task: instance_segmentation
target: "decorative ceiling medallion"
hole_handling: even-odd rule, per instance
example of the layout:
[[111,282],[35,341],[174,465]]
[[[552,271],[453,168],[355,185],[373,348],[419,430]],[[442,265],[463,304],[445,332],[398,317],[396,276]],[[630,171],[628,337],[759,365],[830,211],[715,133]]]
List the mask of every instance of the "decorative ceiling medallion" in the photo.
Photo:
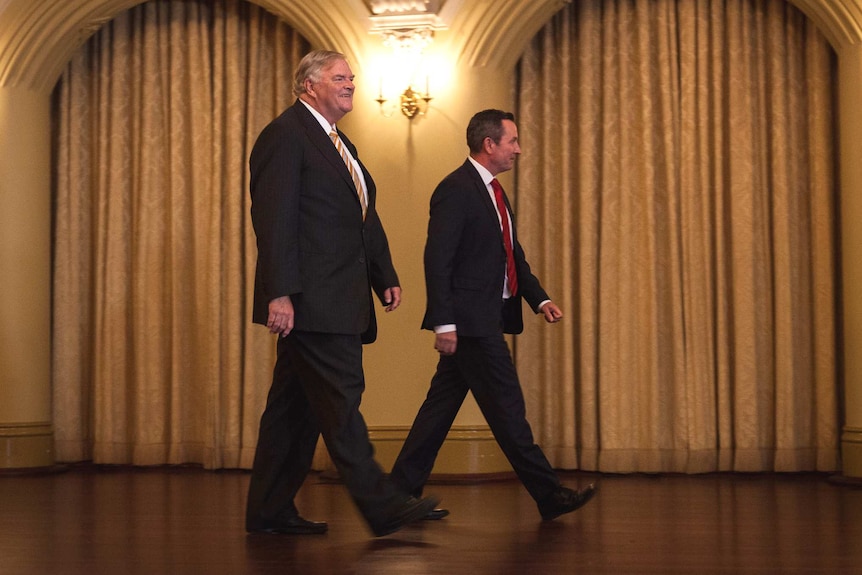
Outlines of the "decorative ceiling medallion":
[[397,14],[401,15],[405,14],[430,13],[437,13],[443,0],[368,0],[368,4],[372,14],[377,15]]
[[371,14],[369,18],[371,25],[370,32],[387,35],[393,31],[416,30],[426,30],[430,33],[448,27],[440,17],[440,12],[447,0],[365,0]]

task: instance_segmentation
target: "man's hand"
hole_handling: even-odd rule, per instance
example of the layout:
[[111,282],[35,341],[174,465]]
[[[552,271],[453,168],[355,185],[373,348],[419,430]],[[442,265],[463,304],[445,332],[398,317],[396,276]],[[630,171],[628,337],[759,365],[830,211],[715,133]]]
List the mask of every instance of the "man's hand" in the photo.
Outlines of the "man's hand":
[[540,309],[540,311],[544,316],[545,321],[549,323],[555,323],[561,320],[563,316],[562,312],[558,306],[551,301],[547,301]]
[[387,312],[393,311],[398,308],[401,302],[401,294],[402,290],[399,286],[396,286],[385,289],[384,293],[384,304],[386,305],[385,310]]
[[457,332],[453,331],[436,334],[435,343],[435,349],[442,355],[451,355],[455,353],[457,346]]
[[294,309],[291,301],[290,296],[283,296],[269,301],[267,326],[271,333],[278,333],[282,337],[286,337],[294,327]]

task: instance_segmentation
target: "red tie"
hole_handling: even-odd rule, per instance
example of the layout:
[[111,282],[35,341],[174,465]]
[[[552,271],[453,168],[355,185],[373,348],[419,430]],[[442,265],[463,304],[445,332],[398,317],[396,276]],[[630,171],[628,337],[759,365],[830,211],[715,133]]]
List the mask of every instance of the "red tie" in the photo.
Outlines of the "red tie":
[[491,184],[495,197],[497,208],[500,215],[503,239],[507,257],[506,274],[510,295],[514,296],[517,292],[518,283],[513,252],[512,241],[510,230],[509,215],[503,199],[503,191],[501,186],[496,179],[492,179]]

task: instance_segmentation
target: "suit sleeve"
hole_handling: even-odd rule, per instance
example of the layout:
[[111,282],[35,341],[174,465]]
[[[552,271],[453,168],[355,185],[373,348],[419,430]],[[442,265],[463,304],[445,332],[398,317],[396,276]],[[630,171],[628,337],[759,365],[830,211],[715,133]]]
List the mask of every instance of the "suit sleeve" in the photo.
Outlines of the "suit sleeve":
[[251,209],[252,222],[257,237],[258,259],[258,272],[267,301],[286,295],[296,294],[302,291],[299,269],[299,203],[301,184],[302,149],[283,124],[271,124],[262,133],[255,145],[250,158],[252,204]]
[[459,245],[461,241],[466,220],[466,211],[462,203],[464,195],[448,180],[444,180],[433,193],[430,204],[430,213],[427,238],[424,255],[424,262],[426,281],[427,306],[425,322],[427,327],[451,324],[456,323],[455,314],[455,305],[452,287],[452,281]]

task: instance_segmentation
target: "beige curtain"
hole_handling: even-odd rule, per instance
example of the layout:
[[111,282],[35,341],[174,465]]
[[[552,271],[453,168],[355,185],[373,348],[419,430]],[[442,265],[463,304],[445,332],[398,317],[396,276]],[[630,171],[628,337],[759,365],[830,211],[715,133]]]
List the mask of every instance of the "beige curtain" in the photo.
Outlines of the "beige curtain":
[[834,53],[810,21],[784,0],[582,0],[568,5],[535,37],[519,64],[518,109],[523,153],[517,175],[519,229],[528,257],[567,316],[559,327],[530,322],[527,333],[516,340],[516,356],[537,438],[557,467],[616,472],[662,472],[838,470],[837,297]]
[[54,275],[53,384],[57,460],[127,464],[200,463],[209,468],[250,466],[274,358],[274,343],[264,330],[253,329],[249,319],[255,248],[249,217],[247,160],[253,140],[262,127],[292,101],[290,86],[294,66],[307,50],[307,43],[287,26],[254,5],[236,0],[150,2],[125,13],[103,27],[72,59],[55,92],[56,205]]

